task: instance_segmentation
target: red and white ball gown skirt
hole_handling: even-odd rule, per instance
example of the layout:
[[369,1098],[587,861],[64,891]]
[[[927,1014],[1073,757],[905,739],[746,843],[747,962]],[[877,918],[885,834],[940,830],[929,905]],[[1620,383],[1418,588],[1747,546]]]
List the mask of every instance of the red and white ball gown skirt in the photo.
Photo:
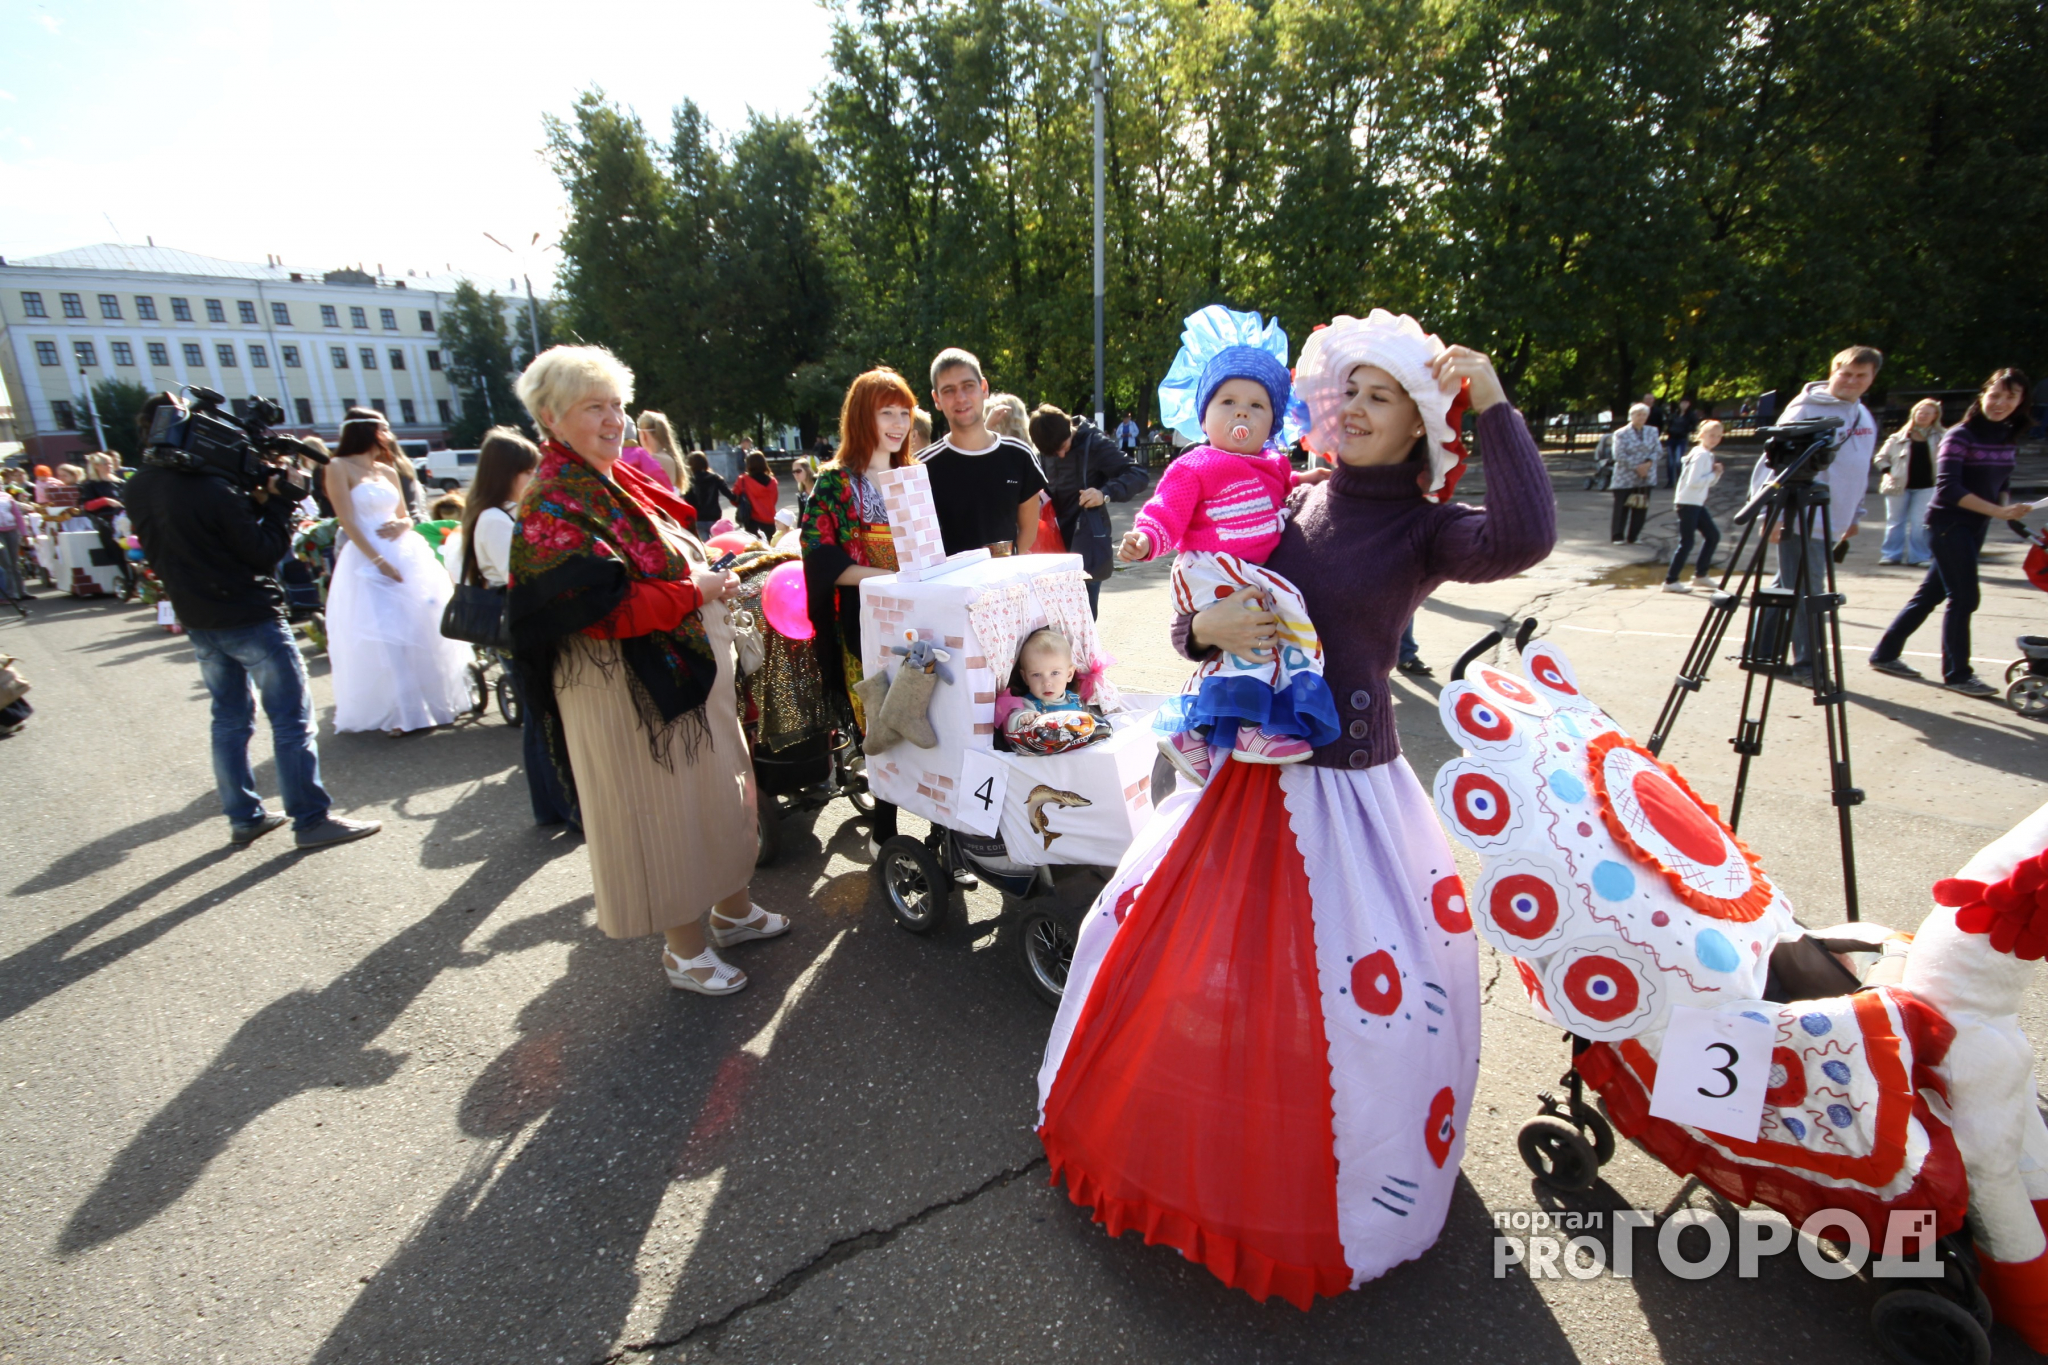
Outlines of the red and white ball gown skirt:
[[1302,1309],[1424,1253],[1439,1235],[1456,1180],[1480,1052],[1476,946],[1462,886],[1430,800],[1404,759],[1361,771],[1226,762],[1204,790],[1175,793],[1134,843],[1084,922],[1039,1079],[1041,1135],[1054,1177],[1115,1236],[1135,1227],[1262,1300],[1275,1293]]

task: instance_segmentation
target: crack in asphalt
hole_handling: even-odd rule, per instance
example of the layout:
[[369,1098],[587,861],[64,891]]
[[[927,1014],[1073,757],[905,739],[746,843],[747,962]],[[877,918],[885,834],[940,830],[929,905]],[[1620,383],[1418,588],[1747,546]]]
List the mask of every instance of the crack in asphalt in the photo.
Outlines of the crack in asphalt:
[[715,1318],[700,1321],[674,1337],[623,1344],[616,1351],[598,1358],[594,1365],[608,1365],[700,1340],[714,1350],[725,1329],[745,1314],[787,1298],[812,1279],[846,1261],[889,1244],[899,1236],[948,1210],[966,1205],[1048,1165],[1048,1158],[1042,1154],[1024,1163],[1001,1170],[970,1190],[924,1207],[886,1228],[868,1230],[836,1240],[808,1261],[788,1271],[761,1293],[733,1306]]

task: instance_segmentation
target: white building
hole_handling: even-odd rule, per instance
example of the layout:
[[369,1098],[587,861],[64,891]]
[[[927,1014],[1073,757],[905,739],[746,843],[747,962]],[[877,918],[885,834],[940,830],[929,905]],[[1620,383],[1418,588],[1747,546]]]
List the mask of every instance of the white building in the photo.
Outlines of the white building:
[[451,277],[387,277],[354,270],[304,272],[277,265],[225,261],[167,248],[107,244],[25,259],[0,259],[0,373],[13,400],[16,435],[35,462],[47,463],[96,446],[81,401],[91,385],[108,378],[129,379],[153,391],[198,383],[238,401],[253,394],[278,399],[293,430],[334,439],[345,407],[364,403],[386,413],[398,435],[444,446],[446,426],[460,413],[460,401],[448,383],[435,325],[457,281]]

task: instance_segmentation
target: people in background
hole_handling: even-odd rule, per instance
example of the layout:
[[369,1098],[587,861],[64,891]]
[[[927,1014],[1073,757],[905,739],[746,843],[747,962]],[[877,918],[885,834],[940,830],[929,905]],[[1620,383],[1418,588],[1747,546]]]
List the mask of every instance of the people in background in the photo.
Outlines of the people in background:
[[949,555],[985,546],[1016,554],[1030,554],[1036,539],[1041,493],[1046,488],[1033,451],[1024,442],[989,431],[984,412],[989,393],[979,360],[966,350],[948,348],[935,357],[930,372],[934,400],[948,422],[948,434],[917,455],[930,474],[932,496],[944,548]]
[[[1698,427],[1698,441],[1680,465],[1674,487],[1674,506],[1681,538],[1668,565],[1665,592],[1687,593],[1696,588],[1711,588],[1711,567],[1720,532],[1705,505],[1710,489],[1722,477],[1724,466],[1714,453],[1723,438],[1724,427],[1718,420],[1708,419]],[[1679,581],[1696,535],[1702,545],[1692,585]]]
[[1652,411],[1648,403],[1640,402],[1630,408],[1627,423],[1610,434],[1614,463],[1610,485],[1614,502],[1610,525],[1611,544],[1636,544],[1647,515],[1650,489],[1656,485],[1656,464],[1661,455],[1660,432],[1648,422]]
[[1114,575],[1116,546],[1107,502],[1127,502],[1148,487],[1149,473],[1089,422],[1072,418],[1054,405],[1043,404],[1032,412],[1027,429],[1046,474],[1054,519],[1067,551],[1082,556],[1091,612],[1098,612],[1101,584]]
[[659,465],[667,478],[668,485],[679,492],[686,488],[685,468],[672,425],[663,413],[649,409],[638,416],[637,423],[642,445]]
[[708,458],[702,450],[692,449],[686,458],[688,477],[680,495],[696,513],[695,529],[700,536],[708,536],[712,525],[722,518],[721,501],[737,504],[738,499],[725,480],[711,469]]
[[1139,426],[1134,412],[1127,411],[1115,431],[1116,444],[1127,456],[1134,457],[1140,440]]
[[907,448],[913,456],[918,455],[931,444],[933,428],[933,418],[930,412],[919,407],[914,410],[910,436],[907,439]]
[[1926,513],[1935,496],[1935,456],[1948,429],[1941,425],[1941,405],[1936,399],[1924,398],[1914,405],[1904,426],[1887,437],[1872,463],[1880,470],[1879,493],[1885,498],[1886,526],[1878,563],[1926,568],[1932,562]]
[[1942,437],[1936,460],[1936,494],[1926,514],[1933,565],[1918,589],[1896,616],[1869,657],[1871,667],[1902,678],[1920,675],[1900,659],[1904,644],[1940,603],[1947,602],[1942,629],[1942,674],[1945,687],[1971,697],[1996,698],[1999,690],[1975,675],[1970,656],[1972,615],[1979,604],[1978,560],[1991,520],[2017,522],[2033,510],[2031,504],[2007,502],[2019,440],[2029,424],[2030,379],[2018,369],[2004,368],[1991,375],[1961,422]]
[[765,455],[756,450],[746,453],[744,471],[732,487],[738,523],[746,531],[765,540],[775,536],[775,514],[779,496],[779,482],[770,471]]

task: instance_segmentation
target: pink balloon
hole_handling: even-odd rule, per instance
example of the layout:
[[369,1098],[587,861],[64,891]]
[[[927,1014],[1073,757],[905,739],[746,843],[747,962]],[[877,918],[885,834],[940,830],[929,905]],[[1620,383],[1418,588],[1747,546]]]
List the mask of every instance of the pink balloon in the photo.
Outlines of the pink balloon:
[[711,537],[707,543],[709,547],[726,553],[741,553],[756,546],[758,542],[743,532],[729,531],[722,534]]
[[770,573],[761,593],[762,608],[770,626],[785,637],[797,641],[810,640],[815,632],[808,615],[803,565],[799,560],[781,564]]
[[715,521],[710,529],[713,537],[736,531],[738,527],[736,522],[729,518],[721,518]]

